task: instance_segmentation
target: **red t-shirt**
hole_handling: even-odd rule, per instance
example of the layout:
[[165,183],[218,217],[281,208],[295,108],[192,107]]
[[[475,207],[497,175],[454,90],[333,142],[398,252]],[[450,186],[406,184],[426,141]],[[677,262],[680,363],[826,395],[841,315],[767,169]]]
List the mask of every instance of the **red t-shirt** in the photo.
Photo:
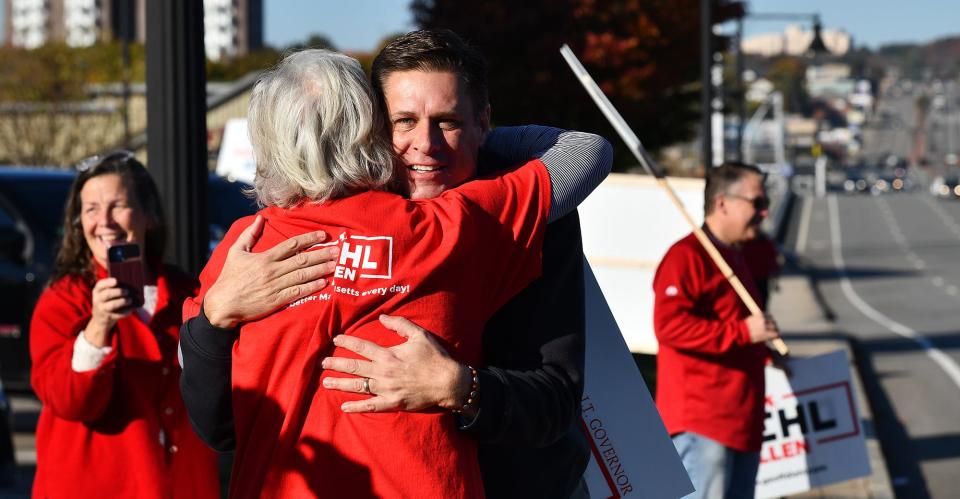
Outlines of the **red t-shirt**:
[[[748,329],[743,321],[750,313],[694,235],[690,234],[673,245],[665,255],[657,270],[653,285],[655,295],[654,328],[658,340],[656,404],[670,435],[690,431],[713,439],[728,447],[743,451],[760,451],[763,427],[764,366],[770,353],[763,344],[751,344]],[[716,243],[725,260],[756,299],[756,288],[739,250]]]
[[[237,443],[231,490],[234,497],[484,497],[474,441],[457,430],[454,416],[448,412],[345,414],[339,409],[343,402],[368,396],[323,389],[320,360],[327,356],[357,357],[331,343],[336,334],[356,335],[387,347],[403,342],[401,337],[379,324],[379,313],[403,316],[436,334],[454,358],[475,364],[481,360],[481,330],[492,313],[539,275],[542,239],[549,209],[550,179],[542,163],[536,160],[499,177],[471,181],[432,200],[408,200],[386,192],[368,192],[320,204],[303,204],[293,209],[267,208],[260,213],[265,219],[265,231],[253,251],[263,251],[292,236],[322,228],[342,250],[332,282],[320,292],[300,300],[263,319],[243,325],[233,349],[233,398]],[[253,219],[248,217],[234,224],[201,275],[201,294],[184,306],[185,319],[196,315],[204,293],[218,276],[228,248]]]
[[769,237],[761,233],[756,237],[744,243],[741,248],[741,252],[748,268],[755,281],[763,279],[768,279],[775,276],[779,273],[778,251],[776,246]]

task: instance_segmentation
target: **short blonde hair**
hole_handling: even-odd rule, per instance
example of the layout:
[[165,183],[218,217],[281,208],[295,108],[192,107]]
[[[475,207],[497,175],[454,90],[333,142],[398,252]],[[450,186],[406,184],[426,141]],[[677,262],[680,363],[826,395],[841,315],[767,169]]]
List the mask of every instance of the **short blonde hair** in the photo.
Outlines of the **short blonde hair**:
[[290,207],[303,200],[322,201],[346,196],[361,191],[387,188],[395,180],[392,147],[387,138],[385,116],[377,103],[358,61],[345,55],[321,49],[308,49],[288,55],[274,68],[262,75],[253,89],[248,112],[249,132],[257,164],[254,189],[258,202],[264,206]]

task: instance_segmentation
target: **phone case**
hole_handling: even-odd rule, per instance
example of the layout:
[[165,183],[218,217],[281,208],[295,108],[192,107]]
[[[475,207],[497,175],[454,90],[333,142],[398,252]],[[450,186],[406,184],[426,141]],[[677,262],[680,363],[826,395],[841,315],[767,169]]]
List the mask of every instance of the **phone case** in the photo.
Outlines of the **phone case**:
[[138,256],[134,257],[122,257],[122,261],[108,261],[108,271],[111,277],[115,277],[120,285],[128,289],[134,307],[140,307],[144,304],[143,290],[145,279],[142,259]]

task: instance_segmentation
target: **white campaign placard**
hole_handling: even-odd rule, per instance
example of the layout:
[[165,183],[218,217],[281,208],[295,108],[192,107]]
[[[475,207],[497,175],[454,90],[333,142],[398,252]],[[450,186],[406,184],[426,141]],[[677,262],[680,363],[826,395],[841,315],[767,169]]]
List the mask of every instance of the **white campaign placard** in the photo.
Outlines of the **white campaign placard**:
[[869,475],[870,469],[863,429],[851,380],[848,360],[843,350],[808,358],[790,360],[789,365],[792,375],[789,379],[783,371],[769,366],[766,370],[766,382],[764,442],[761,452],[761,463],[758,472],[756,494],[757,499],[778,497],[803,492],[812,488]]
[[693,487],[620,331],[589,265],[585,261],[584,280],[586,307],[586,338],[585,383],[581,418],[591,449],[592,456],[584,476],[592,499],[631,497],[676,499],[693,491]]
[[[666,193],[652,176],[611,173],[579,207],[584,250],[609,307],[613,313],[620,332],[632,352],[651,354],[657,353],[658,346],[653,329],[653,307],[654,299],[652,283],[657,265],[670,246],[689,233],[689,227]],[[670,178],[669,182],[683,202],[687,210],[698,224],[702,221],[704,179]],[[643,230],[637,230],[636,218],[622,214],[656,214],[643,219]]]
[[246,118],[234,118],[227,121],[224,129],[216,170],[217,175],[230,178],[252,185],[255,177],[256,167],[253,149],[248,136],[248,124]]

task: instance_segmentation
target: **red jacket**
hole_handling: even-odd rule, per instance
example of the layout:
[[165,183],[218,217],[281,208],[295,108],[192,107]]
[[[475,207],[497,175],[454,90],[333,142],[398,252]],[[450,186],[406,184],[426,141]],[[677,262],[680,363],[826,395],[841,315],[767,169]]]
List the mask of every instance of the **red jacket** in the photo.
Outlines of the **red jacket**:
[[[232,351],[232,395],[237,443],[231,486],[232,497],[427,498],[483,498],[475,439],[458,430],[455,415],[447,411],[346,414],[340,408],[343,402],[369,396],[323,389],[320,362],[324,356],[359,357],[334,345],[331,338],[339,334],[354,335],[388,347],[405,341],[377,321],[380,313],[403,316],[434,333],[454,358],[476,365],[481,360],[481,330],[491,314],[540,274],[540,251],[549,208],[550,186],[546,168],[538,160],[493,179],[473,180],[430,200],[407,200],[391,193],[371,191],[319,204],[305,203],[290,209],[270,208],[260,211],[266,223],[254,251],[265,251],[289,237],[322,228],[342,251],[329,286],[264,318],[243,325]],[[184,305],[185,319],[197,314],[205,292],[220,273],[227,249],[254,218],[238,219],[215,251],[201,276],[201,294]]]
[[[111,342],[113,350],[96,370],[77,373],[70,368],[76,337],[92,317],[91,286],[79,277],[66,277],[52,284],[41,296],[34,311],[30,332],[33,388],[43,404],[36,430],[37,466],[33,489],[33,497],[70,498],[219,498],[219,482],[216,455],[195,436],[190,426],[178,388],[180,370],[177,355],[181,303],[197,289],[195,281],[172,269],[162,269],[157,279],[158,297],[156,312],[148,326],[133,314],[117,322]],[[97,266],[97,278],[106,278],[105,270]]]
[[[760,451],[763,426],[764,365],[769,355],[764,344],[751,344],[744,320],[750,313],[692,233],[670,248],[659,265],[654,280],[654,329],[659,342],[657,361],[657,405],[669,433],[694,432],[715,440],[728,447],[743,451]],[[717,242],[718,249],[753,296],[757,295],[755,286],[740,252]]]

